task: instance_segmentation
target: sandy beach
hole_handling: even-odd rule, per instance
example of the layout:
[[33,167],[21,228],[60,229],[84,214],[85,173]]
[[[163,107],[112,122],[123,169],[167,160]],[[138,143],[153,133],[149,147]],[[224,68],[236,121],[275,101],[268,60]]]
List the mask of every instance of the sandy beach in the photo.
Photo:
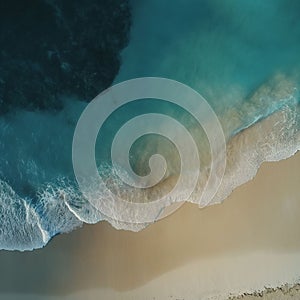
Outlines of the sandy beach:
[[290,158],[279,162],[264,163],[253,180],[236,189],[223,204],[200,209],[196,205],[186,204],[174,214],[137,233],[114,230],[106,221],[95,225],[86,225],[82,228],[69,234],[57,236],[43,249],[25,253],[1,251],[0,256],[1,273],[0,286],[0,298],[5,300],[16,299],[107,299],[226,299],[231,295],[238,295],[264,289],[299,282],[300,276],[300,152]]
[[92,0],[3,0],[0,6],[0,244],[0,300],[300,300],[300,1],[182,0],[124,0],[120,1]]

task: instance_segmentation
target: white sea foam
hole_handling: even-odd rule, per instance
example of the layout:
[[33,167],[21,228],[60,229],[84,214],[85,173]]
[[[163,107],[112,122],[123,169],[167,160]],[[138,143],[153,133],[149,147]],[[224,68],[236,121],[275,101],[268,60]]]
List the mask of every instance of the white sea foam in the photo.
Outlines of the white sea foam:
[[[56,115],[40,113],[30,113],[31,121],[33,125],[38,120],[42,120],[45,127],[51,124],[52,136],[56,136],[60,133],[57,144],[52,143],[48,144],[50,138],[38,139],[45,128],[37,127],[29,135],[25,133],[24,141],[20,143],[20,148],[13,142],[13,147],[1,157],[1,177],[13,166],[14,159],[24,152],[23,159],[17,162],[15,167],[18,171],[20,182],[22,178],[31,183],[33,191],[29,189],[30,194],[36,191],[33,198],[18,195],[6,182],[1,181],[0,188],[1,198],[1,221],[0,248],[7,249],[28,250],[44,246],[54,235],[70,231],[84,223],[93,223],[106,220],[116,228],[137,231],[144,228],[150,224],[121,223],[115,218],[107,217],[101,213],[82,197],[74,182],[66,179],[59,179],[65,170],[60,168],[56,174],[57,178],[48,184],[42,183],[36,184],[41,174],[47,171],[41,161],[47,159],[39,150],[48,147],[49,151],[62,149],[59,153],[63,157],[68,156],[65,146],[59,143],[66,143],[67,139],[71,140],[72,127],[75,123],[68,118],[61,118],[64,113]],[[275,161],[289,157],[300,149],[300,134],[299,109],[298,98],[287,77],[278,77],[267,82],[254,93],[246,104],[248,111],[255,110],[259,106],[262,114],[267,116],[254,124],[245,122],[237,134],[228,139],[227,146],[227,169],[218,192],[210,204],[220,203],[230,194],[233,189],[253,178],[262,162],[267,161]],[[131,196],[131,201],[151,201],[171,189],[177,179],[176,173],[178,169],[170,170],[166,179],[157,186],[139,191],[135,190],[127,190],[118,180],[111,186],[114,191],[120,195]],[[24,124],[20,121],[29,122],[28,112],[22,116],[20,111],[17,116],[19,120],[14,121],[14,115],[6,124],[2,119],[1,128],[1,146],[3,150],[19,126],[24,133]],[[241,118],[236,117],[237,110],[233,110],[220,117],[222,125],[227,124],[227,130],[236,130],[242,125]],[[209,173],[209,161],[203,161],[202,168],[202,176],[199,181],[196,191],[189,201],[199,204],[199,196]],[[116,177],[109,166],[102,165],[99,170],[109,183],[111,176]],[[32,145],[24,142],[30,136],[37,142],[36,152],[30,150]],[[159,150],[166,151],[168,149],[160,149],[160,143],[150,146],[147,151]],[[180,194],[176,199],[171,199],[170,203],[180,201]],[[275,111],[268,115],[273,105]],[[190,128],[191,132],[197,132],[195,128]],[[24,194],[26,187],[18,193]],[[103,201],[107,201],[103,193]],[[60,131],[63,126],[65,131]],[[53,163],[49,161],[49,167]],[[246,108],[241,107],[240,111]]]

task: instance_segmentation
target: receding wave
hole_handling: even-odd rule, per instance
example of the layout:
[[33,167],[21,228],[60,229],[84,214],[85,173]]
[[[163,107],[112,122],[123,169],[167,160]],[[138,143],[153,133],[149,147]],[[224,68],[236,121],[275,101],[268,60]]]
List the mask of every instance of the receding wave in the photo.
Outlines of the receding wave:
[[[17,165],[20,169],[24,164],[24,170],[20,170],[18,178],[1,173],[0,190],[1,205],[0,210],[1,219],[0,238],[0,248],[10,250],[31,250],[45,246],[54,235],[69,232],[85,223],[95,223],[106,220],[116,228],[136,231],[141,230],[150,224],[138,224],[118,221],[103,214],[82,197],[73,179],[69,176],[58,176],[59,172],[47,177],[41,171],[45,165],[45,160],[36,158],[31,149],[26,148],[26,143],[19,142],[20,151],[14,151],[15,155],[12,159],[19,159],[20,155],[24,156],[24,161]],[[299,97],[296,83],[294,78],[289,78],[282,75],[276,75],[260,87],[243,102],[240,107],[234,107],[219,116],[227,138],[227,167],[220,187],[214,198],[207,205],[220,203],[237,187],[253,178],[261,164],[265,161],[276,161],[290,157],[300,148],[300,116]],[[34,122],[35,116],[38,125],[41,120],[47,125],[46,119],[51,125],[55,119],[58,127],[47,137],[38,134],[38,128],[34,133],[24,134],[25,139],[29,139],[32,144],[37,146],[37,151],[46,151],[42,146],[51,143],[51,137],[59,135],[58,141],[52,149],[58,152],[58,157],[71,155],[64,139],[71,136],[78,114],[68,108],[68,113],[64,112],[54,115],[31,113],[28,119],[28,112],[23,114],[23,120]],[[177,168],[172,169],[160,184],[152,189],[143,190],[133,196],[136,202],[155,199],[158,195],[168,191],[177,179]],[[195,191],[191,196],[189,201],[203,206],[199,199],[199,195],[203,189],[209,172],[209,157],[204,157],[200,177]],[[14,135],[15,128],[19,128],[22,119],[19,115],[14,128],[14,123],[11,119],[1,123],[1,147],[5,149],[4,144]],[[113,173],[108,164],[103,164],[99,170],[107,179],[108,184]],[[124,193],[129,194],[133,191],[122,188],[118,185],[112,186],[116,193]],[[9,152],[0,159],[3,171],[5,164],[9,164]],[[148,149],[163,150],[163,143],[157,143],[154,147],[152,141]],[[31,178],[22,188],[16,189],[25,175]],[[53,164],[61,166],[62,160],[53,156]],[[200,134],[199,138],[203,139],[200,133],[191,125],[189,129],[194,134]],[[77,111],[82,109],[82,104],[78,103]],[[180,202],[179,197],[172,202]],[[63,133],[60,128],[67,128]]]

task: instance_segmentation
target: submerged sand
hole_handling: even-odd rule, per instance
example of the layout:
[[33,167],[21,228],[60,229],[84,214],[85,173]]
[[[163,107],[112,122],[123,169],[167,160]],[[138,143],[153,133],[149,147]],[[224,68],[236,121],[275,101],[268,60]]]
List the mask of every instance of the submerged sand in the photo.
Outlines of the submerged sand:
[[186,204],[174,214],[137,233],[116,230],[106,222],[86,226],[69,234],[55,237],[44,249],[23,253],[1,251],[0,256],[1,273],[0,278],[0,299],[92,299],[227,299],[229,295],[236,295],[283,285],[287,283],[292,284],[300,281],[300,152],[284,161],[263,164],[255,178],[250,182],[236,189],[224,203],[201,209],[192,204]]

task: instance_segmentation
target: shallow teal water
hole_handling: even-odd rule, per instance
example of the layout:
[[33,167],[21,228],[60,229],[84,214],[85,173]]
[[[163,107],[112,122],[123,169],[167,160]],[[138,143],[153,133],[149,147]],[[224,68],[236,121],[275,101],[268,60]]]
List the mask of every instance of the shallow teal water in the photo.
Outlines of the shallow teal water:
[[277,72],[290,72],[299,68],[299,47],[300,27],[298,23],[299,5],[294,1],[289,5],[284,1],[189,1],[188,5],[185,1],[174,1],[172,7],[159,1],[142,1],[134,10],[134,18],[130,44],[124,52],[123,59],[123,65],[117,81],[140,76],[158,76],[171,78],[190,85],[202,94],[219,111],[236,103],[256,89]]

